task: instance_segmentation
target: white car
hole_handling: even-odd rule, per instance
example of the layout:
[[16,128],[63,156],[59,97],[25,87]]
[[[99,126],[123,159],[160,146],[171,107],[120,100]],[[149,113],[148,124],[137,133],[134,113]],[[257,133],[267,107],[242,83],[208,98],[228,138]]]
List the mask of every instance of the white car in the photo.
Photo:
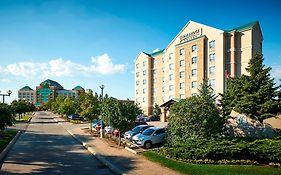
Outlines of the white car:
[[106,126],[104,129],[106,134],[112,134],[114,130],[115,129],[110,126]]
[[141,146],[147,149],[152,147],[153,143],[154,144],[165,142],[164,141],[166,134],[166,128],[151,127],[149,128],[148,128],[141,133],[134,136],[132,138],[133,143],[134,143],[139,146]]

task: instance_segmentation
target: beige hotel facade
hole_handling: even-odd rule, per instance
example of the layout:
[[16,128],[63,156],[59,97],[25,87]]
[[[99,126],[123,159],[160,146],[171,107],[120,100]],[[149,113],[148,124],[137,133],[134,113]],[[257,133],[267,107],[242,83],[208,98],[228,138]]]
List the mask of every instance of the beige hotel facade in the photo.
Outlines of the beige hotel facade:
[[198,23],[190,20],[168,45],[165,49],[150,54],[145,52],[140,52],[137,56],[135,62],[135,102],[141,107],[145,114],[149,115],[152,114],[153,106],[156,104],[160,105],[172,99],[183,99],[197,94],[200,85],[206,78],[216,94],[223,93],[226,88],[227,76],[239,76],[246,73],[246,69],[249,61],[256,52],[262,52],[262,44],[263,38],[259,22],[254,22],[229,30],[223,30]]

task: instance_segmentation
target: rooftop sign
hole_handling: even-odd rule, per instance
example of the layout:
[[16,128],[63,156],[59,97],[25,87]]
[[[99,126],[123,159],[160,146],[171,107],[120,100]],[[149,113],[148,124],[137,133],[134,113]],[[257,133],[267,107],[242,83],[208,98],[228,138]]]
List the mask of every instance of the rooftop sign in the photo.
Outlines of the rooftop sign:
[[202,28],[200,29],[196,29],[196,30],[189,33],[185,34],[181,36],[180,37],[180,43],[185,42],[183,41],[187,41],[197,38],[203,34],[203,32]]

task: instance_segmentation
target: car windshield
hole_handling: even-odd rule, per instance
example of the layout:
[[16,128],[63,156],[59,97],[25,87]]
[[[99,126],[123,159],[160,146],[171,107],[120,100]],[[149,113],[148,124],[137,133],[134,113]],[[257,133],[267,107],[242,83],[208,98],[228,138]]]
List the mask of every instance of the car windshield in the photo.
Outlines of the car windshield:
[[147,129],[141,134],[146,135],[150,135],[156,130],[152,129],[148,128],[150,129]]
[[132,129],[133,132],[138,133],[140,132],[141,127],[136,127]]

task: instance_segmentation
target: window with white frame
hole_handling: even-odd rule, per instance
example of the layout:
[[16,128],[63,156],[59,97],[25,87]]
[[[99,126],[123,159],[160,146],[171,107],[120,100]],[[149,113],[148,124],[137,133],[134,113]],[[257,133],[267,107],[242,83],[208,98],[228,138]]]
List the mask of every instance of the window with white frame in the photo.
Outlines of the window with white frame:
[[137,88],[136,93],[137,94],[139,94],[139,90]]
[[153,88],[153,93],[156,93],[156,88]]
[[162,102],[164,102],[164,97],[162,97]]
[[173,95],[171,95],[170,94],[169,99],[173,99]]
[[190,95],[194,96],[199,95],[197,93],[193,93]]
[[162,68],[162,72],[164,73],[165,72],[165,68],[163,66]]
[[215,75],[215,66],[211,66],[210,68],[209,66],[209,74],[211,75]]
[[153,72],[154,76],[156,73],[156,69],[154,69]]
[[180,56],[184,55],[185,54],[185,50],[186,49],[182,48],[180,50]]
[[143,94],[147,93],[146,92],[146,88],[143,89]]
[[169,80],[173,80],[173,74],[170,74],[169,76]]
[[157,63],[157,61],[155,59],[153,62],[153,66],[155,67]]
[[137,87],[139,85],[139,81],[137,79],[136,83]]
[[192,64],[197,64],[197,57],[192,57]]
[[192,52],[197,52],[197,48],[198,50],[197,46],[198,45],[192,45]]
[[209,85],[213,88],[215,88],[215,79],[210,79],[209,81]]
[[173,59],[173,53],[170,53],[169,56],[169,60]]
[[136,77],[139,77],[139,72],[136,72]]
[[146,67],[147,63],[147,61],[143,61],[143,67]]
[[178,74],[180,74],[180,78],[184,78],[185,73],[186,72],[182,71]]
[[180,67],[184,67],[184,62],[185,64],[184,60],[180,60]]
[[170,64],[169,65],[169,70],[173,70],[174,64],[172,63]]
[[139,63],[136,64],[136,69],[140,68],[139,67]]
[[165,77],[162,77],[162,81],[164,84],[165,80]]
[[165,92],[165,87],[162,87],[162,92]]
[[209,55],[209,61],[212,62],[210,61],[215,61],[215,53],[213,53]]
[[143,103],[146,103],[146,99],[147,98],[143,97]]
[[146,79],[143,79],[143,85],[147,84],[146,83]]
[[192,89],[197,88],[197,81],[192,81],[191,86],[191,88],[194,88]]
[[185,97],[185,95],[184,94],[180,94],[180,99],[184,99]]
[[213,40],[209,42],[209,48],[211,49],[215,48],[215,40]]
[[165,58],[163,57],[162,59],[162,63],[165,63]]
[[197,74],[197,69],[192,69],[191,75],[194,76],[198,75]]
[[185,87],[185,84],[184,83],[180,83],[180,88],[182,91]]
[[146,70],[144,70],[143,73],[144,77],[146,74]]
[[156,78],[153,78],[153,82],[155,85],[156,81]]
[[169,85],[169,91],[171,91],[175,88],[174,87],[173,85]]

